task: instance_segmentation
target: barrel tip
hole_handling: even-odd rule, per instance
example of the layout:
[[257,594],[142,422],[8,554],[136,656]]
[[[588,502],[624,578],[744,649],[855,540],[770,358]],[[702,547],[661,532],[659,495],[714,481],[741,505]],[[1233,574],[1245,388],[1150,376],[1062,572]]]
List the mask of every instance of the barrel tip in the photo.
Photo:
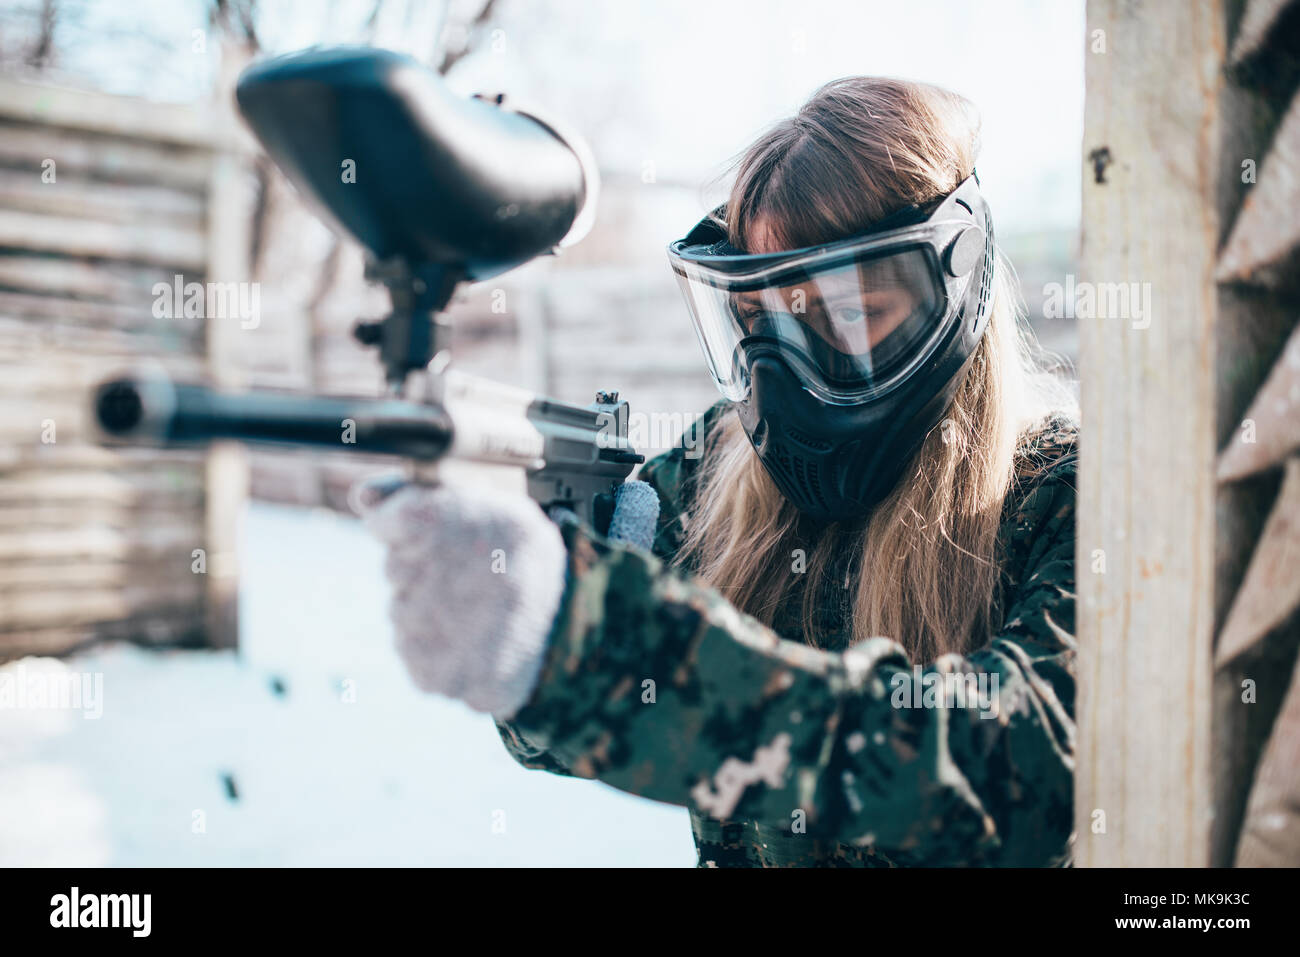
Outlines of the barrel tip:
[[175,405],[174,388],[165,374],[150,367],[122,372],[104,380],[94,389],[91,398],[91,417],[102,444],[119,444],[145,441],[165,432]]
[[128,434],[138,428],[144,416],[144,405],[135,382],[127,378],[118,378],[103,383],[97,388],[94,401],[95,419],[100,429],[107,434],[117,436]]

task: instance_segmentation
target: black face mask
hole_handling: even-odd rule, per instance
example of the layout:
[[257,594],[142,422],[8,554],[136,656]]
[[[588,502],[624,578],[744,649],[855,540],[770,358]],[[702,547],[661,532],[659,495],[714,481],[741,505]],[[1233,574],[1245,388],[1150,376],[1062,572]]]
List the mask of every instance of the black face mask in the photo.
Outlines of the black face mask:
[[708,219],[669,250],[711,370],[723,394],[737,403],[740,419],[762,463],[782,493],[806,515],[823,522],[863,517],[898,484],[903,469],[947,410],[987,325],[992,290],[994,250],[991,218],[973,176],[929,209],[908,208],[865,233],[840,242],[775,254],[745,255],[726,247],[724,230]]

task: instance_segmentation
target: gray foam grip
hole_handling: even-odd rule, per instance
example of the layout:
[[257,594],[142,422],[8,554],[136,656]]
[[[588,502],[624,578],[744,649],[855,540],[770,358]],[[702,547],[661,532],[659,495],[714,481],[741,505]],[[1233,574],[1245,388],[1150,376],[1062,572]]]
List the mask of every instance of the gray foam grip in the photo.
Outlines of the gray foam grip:
[[658,495],[652,486],[642,481],[628,481],[619,486],[615,495],[615,505],[607,537],[648,551],[652,549],[660,507]]

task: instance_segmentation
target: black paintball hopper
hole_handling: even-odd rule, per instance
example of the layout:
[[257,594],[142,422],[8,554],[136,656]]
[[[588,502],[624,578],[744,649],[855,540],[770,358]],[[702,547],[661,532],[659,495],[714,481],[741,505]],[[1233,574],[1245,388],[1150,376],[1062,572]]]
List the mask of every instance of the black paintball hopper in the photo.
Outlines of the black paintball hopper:
[[302,193],[381,262],[399,258],[417,269],[426,264],[446,265],[470,281],[489,278],[581,237],[592,216],[597,183],[594,167],[579,140],[568,141],[548,123],[497,98],[462,97],[450,91],[440,76],[405,55],[366,47],[313,48],[253,65],[240,77],[235,94],[242,114],[275,163]]

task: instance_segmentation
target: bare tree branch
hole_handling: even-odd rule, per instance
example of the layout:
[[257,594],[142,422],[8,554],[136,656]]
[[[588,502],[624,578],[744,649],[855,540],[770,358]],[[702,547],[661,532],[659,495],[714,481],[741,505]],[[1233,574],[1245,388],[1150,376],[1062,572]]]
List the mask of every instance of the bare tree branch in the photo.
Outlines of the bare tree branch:
[[484,4],[467,26],[463,43],[453,48],[446,49],[436,71],[441,75],[446,75],[455,65],[472,51],[476,44],[478,36],[491,19],[498,0],[485,0]]
[[43,0],[38,16],[38,30],[36,39],[25,60],[28,66],[38,69],[43,69],[51,66],[54,56],[54,35],[59,13],[56,0]]
[[212,25],[253,52],[260,50],[261,46],[256,29],[256,20],[258,12],[258,0],[211,0],[209,19]]

